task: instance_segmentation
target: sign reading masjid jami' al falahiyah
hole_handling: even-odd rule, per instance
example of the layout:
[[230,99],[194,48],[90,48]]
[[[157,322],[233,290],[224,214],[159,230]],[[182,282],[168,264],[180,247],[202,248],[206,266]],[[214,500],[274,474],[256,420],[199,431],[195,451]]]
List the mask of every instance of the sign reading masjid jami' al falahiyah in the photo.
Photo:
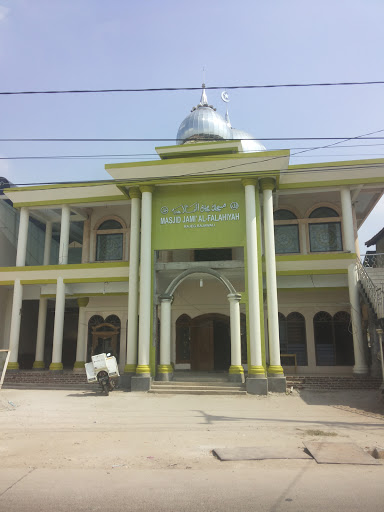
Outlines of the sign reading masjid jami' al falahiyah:
[[206,204],[198,202],[189,205],[187,204],[182,204],[170,210],[167,206],[162,206],[160,210],[161,214],[160,221],[160,225],[173,224],[183,224],[185,228],[191,228],[214,227],[216,222],[239,221],[240,219],[240,213],[235,211],[239,209],[239,202],[233,201],[227,205],[227,203],[219,204],[214,203],[210,204]]

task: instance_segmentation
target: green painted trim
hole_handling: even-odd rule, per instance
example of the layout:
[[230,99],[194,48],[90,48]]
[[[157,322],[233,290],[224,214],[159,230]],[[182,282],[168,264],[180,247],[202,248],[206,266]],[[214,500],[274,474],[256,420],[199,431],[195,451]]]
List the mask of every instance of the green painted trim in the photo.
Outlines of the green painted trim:
[[[122,163],[106,164],[104,169],[116,169],[127,168],[142,167],[168,165],[188,163],[208,162],[213,160],[208,156],[201,156],[194,158],[193,157],[187,158],[174,158],[162,160],[145,161]],[[224,154],[217,158],[217,161],[223,160],[242,159],[250,159],[270,157],[289,157],[290,153],[289,150],[275,150],[277,151],[256,152],[252,153],[230,154]],[[253,164],[257,162],[249,162]]]
[[[82,297],[87,296],[85,297],[102,296],[127,296],[129,292],[113,292],[109,293],[84,293],[70,294],[66,295],[66,298],[75,298]],[[57,296],[54,294],[41,294],[42,299],[43,298],[54,298]]]
[[348,273],[348,269],[311,269],[307,270],[299,270],[281,271],[277,271],[276,274],[279,275],[293,275],[291,276],[300,275],[321,275],[342,274],[346,274]]
[[173,369],[172,365],[158,365],[157,370],[158,373],[161,374],[171,374],[173,373]]
[[149,365],[137,365],[136,370],[136,374],[139,375],[147,374],[150,375],[151,371]]
[[284,375],[284,373],[283,369],[281,365],[272,365],[268,366],[268,374],[275,375]]
[[381,159],[376,159],[354,160],[325,162],[317,163],[290,165],[287,169],[295,169],[312,168],[323,167],[346,166],[374,164],[384,164],[384,158],[379,158]]
[[23,285],[29,285],[48,284],[56,284],[58,280],[54,279],[46,279],[34,280],[30,279],[32,280],[22,280],[19,282]]
[[37,190],[57,189],[62,188],[86,187],[101,186],[109,185],[114,184],[114,180],[105,180],[107,181],[85,182],[78,182],[62,183],[46,185],[42,185],[38,186],[39,185],[24,187],[15,187],[6,189],[6,192],[17,192]]
[[125,187],[126,186],[121,185],[117,185],[117,187],[122,193],[126,198],[130,200],[131,199],[128,192]]
[[345,179],[314,182],[315,181],[307,182],[299,182],[283,184],[279,184],[279,190],[292,189],[314,188],[327,187],[338,186],[359,184],[378,183],[384,183],[384,177],[371,177],[373,178],[366,177],[368,178]]
[[346,286],[325,287],[317,286],[313,286],[311,287],[303,288],[305,287],[294,288],[290,288],[278,287],[278,291],[287,291],[302,292],[306,292],[316,290],[316,293],[320,292],[318,291],[323,291],[327,292],[331,291],[333,292],[336,290],[343,291],[347,291],[350,289]]
[[8,362],[7,369],[10,370],[19,370],[19,363],[17,362]]
[[132,373],[130,374],[136,373],[137,364],[126,364],[124,368],[124,373]]
[[14,285],[14,280],[10,280],[6,281],[0,281],[0,286],[10,286]]
[[229,374],[244,374],[244,370],[243,366],[239,365],[231,365],[229,369]]
[[276,187],[276,182],[273,178],[265,177],[267,178],[262,178],[260,181],[260,187],[262,191],[269,190],[273,191]]
[[249,366],[248,369],[248,375],[260,375],[265,376],[265,368],[262,366]]
[[34,361],[32,368],[35,369],[45,369],[45,365],[44,361]]
[[63,365],[60,361],[60,363],[54,363],[52,362],[49,367],[49,370],[52,371],[62,371],[63,369]]
[[76,361],[74,364],[74,369],[80,368],[84,368],[85,366],[85,362],[83,361]]
[[79,307],[86,307],[88,305],[89,301],[89,297],[87,296],[82,296],[77,299],[77,303]]
[[104,282],[125,282],[129,281],[129,277],[104,277],[100,278],[80,278],[64,279],[64,283],[67,284],[81,283]]
[[[287,255],[276,255],[276,262],[283,261],[292,261],[325,260],[335,260],[350,259],[357,260],[357,253],[315,253],[317,254],[311,253],[313,254],[309,254],[301,255],[303,254]],[[265,257],[263,257],[263,261],[265,261]]]
[[[218,145],[219,144],[224,146],[227,145],[231,145],[236,146],[239,141],[229,140],[224,140],[220,141],[216,141],[200,142],[195,142],[193,143],[193,147],[205,147],[209,146]],[[182,144],[184,145],[175,145],[159,146],[155,147],[156,152],[158,150],[175,148],[179,147],[182,148],[186,148],[191,145],[190,144],[186,145]]]
[[13,204],[14,208],[28,207],[33,206],[45,206],[65,204],[93,203],[102,202],[107,202],[120,201],[125,198],[123,194],[118,196],[104,196],[89,198],[90,197],[80,198],[63,199],[57,200],[45,201],[25,202],[15,203]]
[[55,265],[27,266],[19,267],[0,267],[0,276],[1,272],[26,271],[32,271],[55,270],[64,270],[87,269],[107,268],[124,267],[129,267],[129,262],[117,261],[119,262],[103,262],[83,264],[77,264]]

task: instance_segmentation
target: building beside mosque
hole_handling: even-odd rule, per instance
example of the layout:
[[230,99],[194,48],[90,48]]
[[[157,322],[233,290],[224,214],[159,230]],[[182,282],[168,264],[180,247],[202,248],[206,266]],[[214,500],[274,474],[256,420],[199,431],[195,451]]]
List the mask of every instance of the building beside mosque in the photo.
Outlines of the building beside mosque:
[[[121,372],[134,390],[150,390],[153,379],[166,381],[190,374],[222,373],[232,382],[245,383],[248,392],[285,391],[285,374],[337,376],[369,375],[371,356],[362,313],[357,259],[359,255],[357,231],[384,192],[384,159],[289,165],[289,150],[269,151],[249,134],[231,127],[228,115],[224,118],[208,103],[204,85],[201,100],[179,126],[176,145],[155,148],[160,158],[154,161],[110,164],[104,166],[112,179],[92,182],[8,188],[3,192],[20,214],[15,265],[0,267],[4,317],[0,346],[11,349],[9,369],[29,368],[56,372],[66,369],[84,373],[84,364],[95,353],[112,352],[117,358]],[[45,236],[40,264],[27,265],[31,218]],[[58,253],[52,252],[52,243],[58,246]]]

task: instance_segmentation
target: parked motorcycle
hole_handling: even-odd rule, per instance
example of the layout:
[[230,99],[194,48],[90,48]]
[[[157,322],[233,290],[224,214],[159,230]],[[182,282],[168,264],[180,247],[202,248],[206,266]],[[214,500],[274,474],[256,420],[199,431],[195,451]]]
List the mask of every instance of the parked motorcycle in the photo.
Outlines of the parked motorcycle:
[[85,364],[88,383],[93,383],[98,382],[104,394],[108,396],[110,391],[116,388],[118,380],[119,374],[116,358],[110,354],[103,353],[92,356],[92,361]]

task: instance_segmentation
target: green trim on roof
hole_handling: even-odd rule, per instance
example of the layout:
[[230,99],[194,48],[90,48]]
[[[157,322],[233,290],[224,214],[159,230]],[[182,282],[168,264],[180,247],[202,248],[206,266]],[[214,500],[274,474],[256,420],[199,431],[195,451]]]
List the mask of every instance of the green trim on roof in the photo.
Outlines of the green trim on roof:
[[371,159],[339,161],[326,162],[316,163],[305,164],[289,165],[288,170],[294,169],[315,168],[319,167],[340,166],[366,165],[369,164],[384,164],[384,158],[378,159]]
[[107,202],[120,201],[126,199],[124,195],[117,196],[104,196],[96,197],[88,198],[90,197],[80,198],[64,199],[52,200],[29,202],[22,202],[13,204],[14,208],[17,208],[33,206],[45,206],[67,204],[75,204],[103,202]]
[[[106,164],[105,169],[133,168],[138,167],[165,165],[171,165],[187,163],[208,162],[213,160],[208,156],[202,156],[194,158],[175,158],[160,160],[137,162]],[[220,155],[221,156],[214,161],[240,159],[249,159],[265,157],[289,157],[290,153],[289,150],[278,150],[274,151],[260,152],[236,154],[226,154]]]

